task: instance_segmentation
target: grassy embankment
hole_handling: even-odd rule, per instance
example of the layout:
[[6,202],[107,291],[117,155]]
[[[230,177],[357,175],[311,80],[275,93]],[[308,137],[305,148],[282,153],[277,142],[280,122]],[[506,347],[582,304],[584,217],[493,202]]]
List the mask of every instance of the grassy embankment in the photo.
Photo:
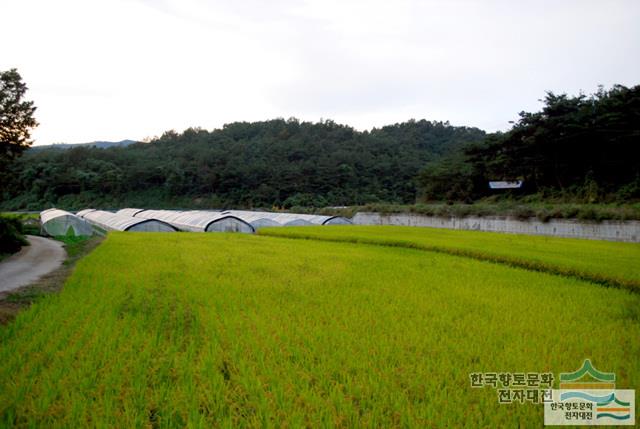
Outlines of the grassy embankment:
[[605,285],[628,288],[640,292],[640,244],[590,240],[469,231],[461,231],[432,228],[417,228],[397,226],[350,226],[273,228],[261,229],[259,233],[268,236],[383,245],[388,246],[413,248],[469,257],[476,259],[502,263],[513,266],[539,271],[571,276]]
[[351,217],[358,212],[376,212],[385,214],[398,213],[406,213],[419,215],[449,217],[486,217],[490,216],[514,218],[520,220],[535,219],[546,222],[552,219],[569,219],[587,222],[640,220],[640,203],[610,204],[541,201],[485,199],[472,204],[456,203],[421,203],[409,205],[379,203],[341,208],[310,209],[301,207],[292,207],[291,212],[304,212]]
[[[621,289],[606,288],[580,280],[504,266],[468,258],[406,248],[228,234],[161,234],[111,233],[104,243],[79,263],[61,293],[43,298],[9,325],[0,329],[0,425],[63,427],[105,426],[132,427],[342,426],[539,427],[542,423],[542,406],[528,403],[499,406],[494,389],[470,389],[469,372],[573,371],[589,356],[600,370],[616,372],[618,387],[640,386],[640,295]],[[621,266],[608,266],[608,274],[615,277]]]

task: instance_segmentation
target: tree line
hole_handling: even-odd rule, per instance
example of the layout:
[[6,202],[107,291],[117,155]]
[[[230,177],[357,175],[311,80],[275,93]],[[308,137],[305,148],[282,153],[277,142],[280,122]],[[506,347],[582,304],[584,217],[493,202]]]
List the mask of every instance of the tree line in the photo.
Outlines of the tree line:
[[111,207],[138,205],[149,207],[231,207],[264,208],[301,206],[312,207],[338,206],[376,202],[413,203],[416,198],[416,178],[425,165],[467,144],[482,141],[486,134],[477,128],[455,127],[446,122],[410,121],[362,132],[329,120],[313,123],[292,118],[249,123],[235,122],[213,131],[191,128],[181,133],[170,131],[149,142],[107,149],[80,147],[69,149],[30,149],[14,163],[6,174],[3,201],[4,209],[36,209],[51,206],[73,209],[90,206]]
[[421,200],[475,201],[496,192],[487,187],[490,180],[524,180],[524,187],[519,191],[509,191],[516,196],[537,194],[540,199],[559,198],[590,203],[599,202],[630,202],[640,200],[640,86],[630,87],[617,85],[608,90],[601,88],[595,94],[572,96],[547,93],[541,111],[533,113],[522,112],[519,119],[508,132],[490,134],[480,142],[467,145],[428,165],[418,179]]
[[[639,202],[640,198],[640,88],[617,85],[588,96],[547,93],[540,112],[524,112],[509,131],[487,134],[478,128],[453,126],[446,122],[412,120],[363,132],[330,120],[313,123],[290,118],[258,122],[236,122],[212,131],[192,127],[180,133],[171,130],[149,142],[107,148],[80,146],[69,149],[54,147],[31,149],[30,130],[36,126],[34,102],[23,100],[27,88],[15,69],[0,73],[0,210],[40,209],[52,206],[75,209],[92,206],[105,208],[126,206],[159,207],[278,208],[359,205],[374,203],[410,204],[429,201],[472,202],[491,197],[553,199],[574,202]],[[507,191],[490,190],[489,181],[522,180],[523,188]]]

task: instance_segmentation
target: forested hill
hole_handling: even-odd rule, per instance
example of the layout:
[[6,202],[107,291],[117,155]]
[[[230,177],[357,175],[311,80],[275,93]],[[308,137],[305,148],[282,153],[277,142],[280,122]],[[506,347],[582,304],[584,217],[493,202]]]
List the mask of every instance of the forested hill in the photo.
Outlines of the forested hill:
[[469,143],[482,141],[486,134],[477,128],[455,127],[443,122],[411,121],[362,132],[329,120],[316,123],[278,119],[262,122],[229,124],[217,130],[188,129],[182,133],[168,132],[151,142],[113,148],[78,147],[66,150],[29,150],[13,165],[8,177],[3,177],[2,209],[39,209],[50,206],[74,209],[90,206],[105,207],[137,206],[152,207],[271,207],[352,205],[379,201],[405,203],[414,203],[416,196],[415,178],[425,165]]
[[76,143],[70,144],[64,143],[60,143],[49,145],[39,146],[35,146],[30,149],[34,151],[50,149],[62,149],[62,150],[75,148],[76,147],[85,146],[101,148],[120,147],[126,147],[137,142],[133,140],[123,140],[115,142],[109,141],[97,141],[86,143]]

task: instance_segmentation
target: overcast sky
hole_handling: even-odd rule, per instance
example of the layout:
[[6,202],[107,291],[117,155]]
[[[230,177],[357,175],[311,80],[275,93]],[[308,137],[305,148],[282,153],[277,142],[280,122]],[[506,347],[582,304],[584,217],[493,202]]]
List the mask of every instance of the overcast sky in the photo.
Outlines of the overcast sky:
[[39,125],[34,134],[37,144],[149,138],[170,129],[182,130],[193,125],[212,130],[232,121],[252,121],[294,116],[311,122],[329,118],[362,130],[411,119],[448,120],[455,125],[476,126],[489,131],[506,129],[520,110],[537,111],[546,90],[571,94],[596,92],[598,85],[623,84],[629,86],[640,84],[640,0],[623,0],[447,1],[375,0],[107,0],[1,0],[0,5],[1,26],[0,71],[16,67],[29,87],[28,97],[36,102]]

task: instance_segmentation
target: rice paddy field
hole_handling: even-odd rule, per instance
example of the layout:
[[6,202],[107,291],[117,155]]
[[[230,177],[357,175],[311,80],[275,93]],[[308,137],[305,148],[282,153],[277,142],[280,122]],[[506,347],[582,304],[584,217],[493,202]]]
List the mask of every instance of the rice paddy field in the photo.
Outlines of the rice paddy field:
[[[175,233],[111,233],[96,250],[79,262],[61,293],[43,298],[0,331],[0,426],[37,427],[486,427],[541,427],[543,420],[543,405],[528,403],[499,404],[493,388],[470,388],[470,372],[573,372],[588,357],[599,370],[616,372],[619,389],[640,387],[640,295],[633,288],[609,287],[572,276],[497,263],[491,255],[506,255],[614,279],[637,280],[638,245],[571,240],[541,240],[536,237],[479,235],[465,232],[451,238],[438,231],[408,228],[303,228],[265,230],[264,235]],[[473,253],[449,254],[438,248],[452,245]]]
[[261,230],[262,234],[270,236],[370,244],[421,249],[503,263],[508,265],[563,275],[567,275],[610,286],[624,287],[640,291],[640,245],[636,243],[629,243],[511,234],[431,228],[416,228],[397,226],[357,226],[310,227],[270,228]]

